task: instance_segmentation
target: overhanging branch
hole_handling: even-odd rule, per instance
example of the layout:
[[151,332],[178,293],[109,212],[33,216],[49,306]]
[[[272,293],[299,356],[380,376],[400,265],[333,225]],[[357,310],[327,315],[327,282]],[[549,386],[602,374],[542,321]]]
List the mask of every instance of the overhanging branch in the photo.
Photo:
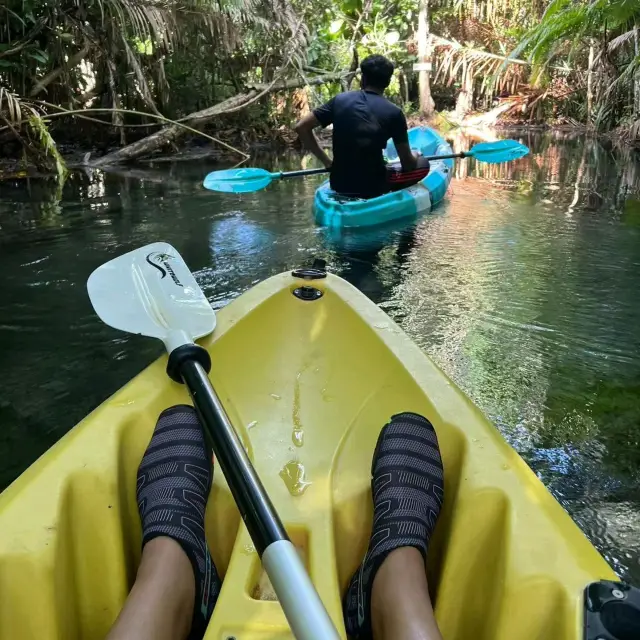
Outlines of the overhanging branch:
[[[279,91],[300,88],[307,86],[324,84],[330,82],[336,82],[353,72],[339,72],[316,77],[306,81],[301,78],[281,80],[270,84],[254,84],[244,92],[236,95],[206,109],[190,114],[180,120],[187,122],[189,126],[197,128],[203,126],[218,116],[236,112],[243,109],[263,95]],[[131,161],[154,152],[166,145],[174,142],[186,133],[184,128],[174,124],[166,127],[144,138],[96,160],[93,165],[98,166],[116,164]]]

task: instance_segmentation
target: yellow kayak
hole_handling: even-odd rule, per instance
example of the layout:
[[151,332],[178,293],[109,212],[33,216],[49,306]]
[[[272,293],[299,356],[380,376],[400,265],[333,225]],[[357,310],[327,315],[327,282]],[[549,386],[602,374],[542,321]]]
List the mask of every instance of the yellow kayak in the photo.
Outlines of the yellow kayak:
[[[413,410],[431,419],[439,436],[445,471],[445,502],[429,551],[429,580],[434,589],[436,615],[445,640],[520,640],[531,639],[578,640],[583,638],[583,591],[590,582],[616,579],[614,572],[533,473],[482,414],[385,313],[345,281],[329,274],[325,279],[301,280],[286,272],[257,285],[219,312],[215,333],[201,342],[211,355],[213,383],[340,634],[344,636],[340,597],[366,549],[371,524],[370,461],[379,431],[392,414]],[[141,532],[135,494],[137,469],[160,412],[170,405],[189,402],[187,390],[167,377],[165,356],[145,370],[82,421],[15,481],[0,497],[0,640],[36,638],[40,640],[102,639],[117,616],[133,582],[140,557]],[[207,512],[208,539],[216,565],[224,577],[223,588],[207,632],[207,640],[279,640],[292,636],[218,466]]]

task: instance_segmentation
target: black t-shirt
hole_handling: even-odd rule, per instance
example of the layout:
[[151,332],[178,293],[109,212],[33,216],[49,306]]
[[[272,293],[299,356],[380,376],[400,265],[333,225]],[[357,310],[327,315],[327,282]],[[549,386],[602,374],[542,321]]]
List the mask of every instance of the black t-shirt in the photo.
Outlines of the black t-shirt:
[[323,128],[333,123],[333,160],[330,183],[333,190],[342,194],[359,197],[368,198],[377,196],[388,191],[385,166],[382,152],[386,145],[388,139],[392,138],[396,145],[408,142],[407,127],[405,116],[399,108],[377,93],[361,90],[338,94],[330,101],[313,112]]

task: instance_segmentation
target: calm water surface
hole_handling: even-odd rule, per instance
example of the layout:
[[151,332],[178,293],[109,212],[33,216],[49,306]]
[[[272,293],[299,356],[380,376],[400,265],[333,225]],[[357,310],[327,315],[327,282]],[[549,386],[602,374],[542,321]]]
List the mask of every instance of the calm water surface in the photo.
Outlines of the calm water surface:
[[[472,398],[517,449],[620,574],[640,585],[640,166],[590,140],[527,134],[520,140],[532,148],[532,155],[513,164],[496,167],[459,163],[447,201],[433,213],[405,226],[335,237],[314,226],[310,208],[319,178],[292,180],[243,197],[205,192],[200,183],[212,164],[158,165],[124,174],[78,173],[67,182],[62,193],[44,182],[0,184],[0,354],[3,383],[0,390],[0,486],[5,486],[72,426],[161,352],[154,341],[120,334],[103,325],[92,312],[84,287],[90,271],[114,256],[155,240],[167,240],[181,252],[216,309],[221,307],[255,283],[275,273],[324,257],[333,271],[346,277],[385,309]],[[300,157],[254,159],[253,163],[271,168],[300,168]]]

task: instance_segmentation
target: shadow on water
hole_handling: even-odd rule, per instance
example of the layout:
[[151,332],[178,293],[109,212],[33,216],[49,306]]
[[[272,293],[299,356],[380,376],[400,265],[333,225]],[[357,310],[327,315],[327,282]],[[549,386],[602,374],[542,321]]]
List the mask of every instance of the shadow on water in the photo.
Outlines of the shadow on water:
[[415,244],[417,220],[395,222],[389,225],[384,225],[368,230],[334,230],[324,229],[322,233],[327,246],[333,249],[340,261],[340,275],[377,303],[387,299],[394,288],[400,281],[404,266]]
[[[251,195],[213,194],[200,187],[205,174],[216,167],[205,162],[152,166],[115,173],[77,172],[61,190],[38,180],[0,185],[0,355],[4,381],[0,391],[0,486],[5,485],[79,420],[161,352],[152,341],[121,334],[103,325],[92,313],[85,291],[86,278],[95,267],[120,253],[155,240],[168,240],[183,254],[215,308],[220,308],[252,285],[273,274],[325,257],[331,267],[380,304],[478,405],[522,455],[621,575],[640,583],[640,201],[640,165],[631,158],[607,151],[596,141],[575,134],[510,134],[533,149],[531,155],[508,165],[482,165],[469,161],[457,163],[449,197],[432,214],[391,227],[338,234],[314,226],[311,213],[313,194],[322,177],[287,181]],[[252,158],[251,165],[284,170],[301,167],[299,155]],[[469,139],[455,139],[456,150],[468,149]]]

